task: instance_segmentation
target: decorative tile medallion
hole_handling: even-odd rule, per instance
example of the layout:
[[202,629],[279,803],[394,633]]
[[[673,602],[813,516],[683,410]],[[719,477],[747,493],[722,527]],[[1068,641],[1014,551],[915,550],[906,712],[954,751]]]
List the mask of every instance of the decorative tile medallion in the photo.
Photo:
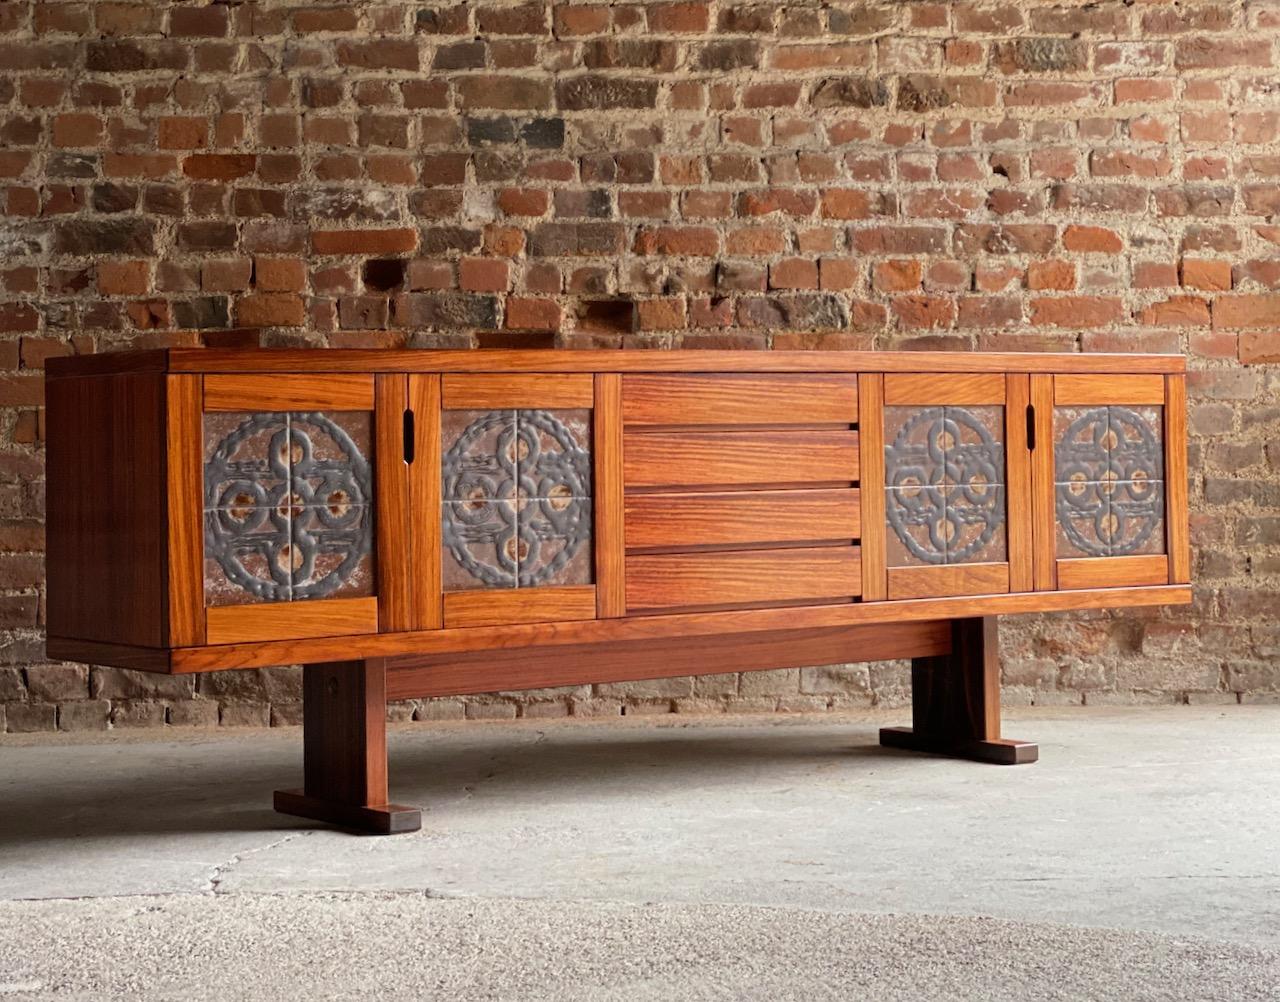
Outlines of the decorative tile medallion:
[[373,513],[370,418],[367,411],[335,414],[263,412],[246,414],[209,414],[205,420],[205,581],[207,605],[284,601],[373,594]]
[[886,448],[886,510],[892,533],[888,552],[890,566],[931,565],[1002,561],[1006,559],[1003,424],[1003,407],[888,407],[885,414],[887,436],[893,436]]
[[1057,555],[1061,557],[1101,557],[1165,552],[1162,408],[1107,406],[1088,408],[1058,408],[1055,413],[1055,488],[1058,530]]
[[443,543],[447,556],[443,577],[445,589],[536,587],[540,585],[589,583],[592,579],[592,531],[590,410],[504,410],[481,412],[446,412],[443,423],[445,447],[442,470],[444,502]]

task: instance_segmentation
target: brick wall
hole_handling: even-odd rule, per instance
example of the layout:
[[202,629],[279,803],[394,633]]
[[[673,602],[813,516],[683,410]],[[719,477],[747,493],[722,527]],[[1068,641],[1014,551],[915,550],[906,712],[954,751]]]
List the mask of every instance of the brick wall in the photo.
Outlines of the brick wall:
[[[166,680],[42,661],[41,364],[52,354],[242,340],[231,328],[258,325],[270,345],[458,347],[911,348],[1186,352],[1190,358],[1195,608],[1026,620],[1006,625],[1008,698],[1019,702],[1275,700],[1280,692],[1280,369],[1280,2],[767,2],[585,3],[221,2],[0,2],[0,718],[10,731],[135,725],[292,722],[298,715],[297,672],[287,669]],[[907,682],[900,665],[736,675],[399,707],[426,718],[744,709],[768,711],[901,702]]]

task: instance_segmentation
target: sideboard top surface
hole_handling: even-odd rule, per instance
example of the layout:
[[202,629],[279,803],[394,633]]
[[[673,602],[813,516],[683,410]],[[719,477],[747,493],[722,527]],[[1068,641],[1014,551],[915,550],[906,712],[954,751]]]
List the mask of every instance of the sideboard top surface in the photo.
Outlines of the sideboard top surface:
[[1185,358],[1181,355],[1078,353],[1034,353],[881,351],[541,350],[235,349],[181,348],[54,358],[47,361],[47,375],[51,378],[154,372],[186,373],[319,372],[823,372],[921,372],[944,373],[993,372],[1174,374],[1185,372]]

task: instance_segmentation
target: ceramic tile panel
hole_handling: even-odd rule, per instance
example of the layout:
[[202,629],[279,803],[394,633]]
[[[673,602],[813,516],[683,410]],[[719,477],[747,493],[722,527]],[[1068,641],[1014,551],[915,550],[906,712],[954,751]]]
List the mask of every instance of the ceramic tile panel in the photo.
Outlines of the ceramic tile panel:
[[1007,559],[1004,433],[1004,408],[1000,406],[946,406],[928,407],[886,407],[886,507],[890,529],[887,552],[889,566],[1001,562]]
[[1163,408],[1156,406],[1113,406],[1055,408],[1055,489],[1057,516],[1057,555],[1062,558],[1122,556],[1165,553],[1163,458]]
[[591,413],[588,409],[546,410],[447,411],[442,422],[444,451],[442,474],[445,498],[443,537],[445,552],[443,582],[445,590],[528,587],[592,583],[593,579]]
[[208,606],[368,595],[374,592],[372,445],[372,421],[369,412],[259,412],[242,414],[210,414],[205,416],[205,592]]

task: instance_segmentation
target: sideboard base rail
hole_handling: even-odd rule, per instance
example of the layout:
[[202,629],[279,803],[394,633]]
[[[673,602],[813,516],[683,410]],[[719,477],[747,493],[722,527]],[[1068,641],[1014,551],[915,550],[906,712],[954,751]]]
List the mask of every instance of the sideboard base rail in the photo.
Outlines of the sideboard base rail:
[[[693,648],[682,655],[661,643],[638,649],[594,647],[502,652],[493,664],[494,651],[448,659],[414,656],[319,663],[304,667],[304,785],[301,790],[275,791],[275,810],[363,833],[393,835],[421,828],[419,809],[389,803],[385,713],[391,675],[391,697],[447,695],[574,683],[606,682],[683,673],[752,670],[813,664],[912,658],[913,728],[882,728],[881,745],[992,763],[1025,765],[1038,759],[1037,745],[1000,736],[1000,670],[996,616],[831,630],[781,632],[771,644],[767,634]],[[523,678],[516,670],[523,656]]]
[[913,728],[881,728],[880,741],[882,746],[932,753],[990,763],[1010,765],[1034,763],[1038,758],[1037,744],[1000,737],[1000,665],[996,616],[954,620],[951,625],[952,640],[950,653],[918,658],[912,660],[912,690]]
[[304,785],[301,790],[275,791],[274,806],[277,811],[337,825],[345,829],[376,834],[395,834],[416,831],[422,826],[420,809],[388,803],[386,727],[386,659],[373,659],[305,665],[303,683],[304,735]]

